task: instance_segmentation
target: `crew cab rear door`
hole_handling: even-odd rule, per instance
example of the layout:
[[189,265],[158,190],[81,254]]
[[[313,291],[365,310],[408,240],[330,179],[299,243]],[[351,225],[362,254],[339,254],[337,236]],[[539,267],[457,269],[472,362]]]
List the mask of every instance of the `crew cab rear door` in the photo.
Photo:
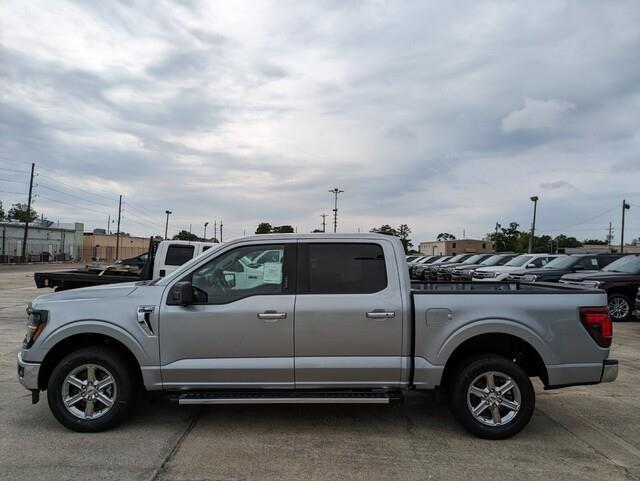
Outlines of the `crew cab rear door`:
[[298,245],[298,284],[295,312],[295,388],[395,387],[400,384],[402,359],[403,311],[397,262],[391,242],[380,240],[327,240],[301,239]]

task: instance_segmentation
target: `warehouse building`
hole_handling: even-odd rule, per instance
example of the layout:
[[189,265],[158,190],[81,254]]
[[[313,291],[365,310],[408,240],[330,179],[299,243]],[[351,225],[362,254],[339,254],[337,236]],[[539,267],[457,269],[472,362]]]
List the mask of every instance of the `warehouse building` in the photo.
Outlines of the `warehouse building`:
[[[46,220],[39,219],[29,223],[28,236],[25,252],[27,262],[67,261],[80,259],[82,252],[84,223],[56,223]],[[0,263],[6,263],[19,262],[22,254],[22,248],[24,237],[25,223],[12,220],[0,222]]]
[[458,239],[454,240],[422,242],[419,245],[419,252],[423,255],[446,255],[450,256],[467,253],[489,253],[493,252],[493,246],[491,241],[487,240],[465,239]]
[[103,261],[110,262],[119,259],[135,257],[148,251],[149,245],[149,237],[137,237],[122,233],[120,233],[118,251],[116,254],[117,238],[116,234],[110,233],[106,233],[105,229],[94,229],[94,231],[89,233],[84,233],[82,256],[82,260],[86,262],[93,261]]

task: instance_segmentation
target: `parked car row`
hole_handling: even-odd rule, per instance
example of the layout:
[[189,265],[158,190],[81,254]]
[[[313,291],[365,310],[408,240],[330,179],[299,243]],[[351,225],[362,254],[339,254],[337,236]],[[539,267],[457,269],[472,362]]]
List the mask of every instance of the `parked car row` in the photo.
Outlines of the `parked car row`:
[[533,283],[538,282],[559,282],[564,284],[601,289],[607,292],[610,315],[614,321],[625,321],[632,318],[636,309],[640,315],[640,255],[604,254],[578,254],[574,255],[556,254],[528,254],[501,253],[497,254],[463,254],[455,256],[426,256],[414,259],[409,265],[409,271],[412,279],[431,282],[504,281]]

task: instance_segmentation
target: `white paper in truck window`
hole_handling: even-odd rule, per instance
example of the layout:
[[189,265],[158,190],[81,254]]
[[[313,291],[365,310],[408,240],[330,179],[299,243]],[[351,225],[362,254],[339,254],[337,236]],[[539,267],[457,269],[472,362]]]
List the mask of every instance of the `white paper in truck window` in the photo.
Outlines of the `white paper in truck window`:
[[264,264],[263,277],[263,282],[266,284],[280,284],[282,281],[282,264],[279,262],[267,262]]

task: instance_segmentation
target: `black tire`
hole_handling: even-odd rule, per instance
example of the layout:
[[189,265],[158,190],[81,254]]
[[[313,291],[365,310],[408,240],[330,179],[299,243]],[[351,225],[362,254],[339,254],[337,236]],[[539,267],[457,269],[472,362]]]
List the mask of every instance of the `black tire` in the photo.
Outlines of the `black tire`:
[[[485,354],[468,358],[459,363],[453,374],[449,388],[449,398],[450,408],[457,421],[469,432],[480,438],[495,440],[508,438],[518,433],[527,425],[531,418],[535,407],[535,393],[531,382],[525,371],[515,363],[505,357],[492,354]],[[469,393],[471,384],[477,379],[476,387],[483,382],[483,375],[493,372],[501,373],[509,377],[517,386],[497,399],[495,393],[491,394],[488,387],[483,388],[493,397],[483,400],[479,395]],[[478,414],[485,422],[480,421],[472,414],[470,405],[478,408],[481,402],[490,405]],[[494,421],[483,417],[493,418],[494,406],[504,421],[504,424],[488,425]],[[519,409],[514,411],[506,407],[507,400],[511,404],[519,398]],[[507,379],[495,374],[494,379],[506,382]],[[492,401],[495,405],[491,406]]]
[[[114,426],[123,420],[133,403],[135,392],[134,378],[128,365],[120,354],[115,350],[100,346],[94,346],[80,349],[68,355],[60,361],[53,371],[48,382],[47,398],[51,411],[59,422],[69,429],[80,432],[98,432],[106,430]],[[100,391],[114,402],[110,408],[99,400],[93,401],[92,406],[99,408],[95,411],[99,416],[92,419],[83,419],[72,413],[65,405],[63,398],[66,377],[75,370],[80,369],[78,377],[82,377],[82,367],[88,365],[94,365],[96,373],[109,373],[114,382]],[[86,413],[87,400],[81,399],[78,403],[74,404],[74,408]],[[80,394],[80,389],[74,386],[70,386],[68,396]],[[104,414],[99,414],[100,409],[104,410]]]
[[[611,293],[608,297],[608,304],[610,316],[612,321],[621,322],[630,321],[632,318],[634,307],[634,302],[626,295],[622,293]],[[626,310],[626,315],[618,314],[619,310],[621,307]],[[626,308],[622,307],[626,305]]]

